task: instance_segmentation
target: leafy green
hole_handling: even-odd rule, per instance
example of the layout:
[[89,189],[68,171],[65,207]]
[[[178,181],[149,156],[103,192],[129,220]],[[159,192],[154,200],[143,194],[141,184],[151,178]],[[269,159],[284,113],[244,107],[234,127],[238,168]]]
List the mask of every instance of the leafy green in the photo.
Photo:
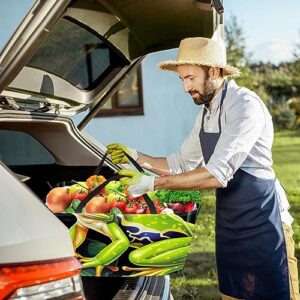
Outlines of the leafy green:
[[81,201],[77,199],[73,199],[70,205],[70,206],[65,209],[65,212],[70,213],[74,213],[76,209],[80,203]]
[[183,203],[192,202],[199,204],[201,203],[202,195],[200,191],[184,190],[156,190],[155,195],[160,201],[168,203],[172,202],[173,203],[179,202]]

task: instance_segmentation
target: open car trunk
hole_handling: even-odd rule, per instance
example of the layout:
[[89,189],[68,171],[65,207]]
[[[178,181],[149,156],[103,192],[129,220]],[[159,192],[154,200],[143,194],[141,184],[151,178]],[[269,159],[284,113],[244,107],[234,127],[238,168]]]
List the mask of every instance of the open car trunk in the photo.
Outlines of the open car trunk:
[[[46,117],[41,114],[31,114],[24,112],[12,111],[8,112],[0,111],[0,136],[2,143],[0,154],[3,161],[29,189],[33,191],[44,204],[47,196],[52,187],[71,185],[75,181],[84,181],[93,174],[103,156],[103,146],[98,145],[83,133],[79,132],[70,119],[61,117]],[[87,299],[99,299],[99,293],[101,289],[101,299],[126,299],[130,297],[139,299],[147,295],[162,297],[162,293],[166,293],[165,287],[169,285],[169,277],[163,276],[139,277],[134,278],[124,277],[105,278],[101,277],[86,277],[82,277],[85,292]],[[107,159],[100,174],[109,179],[113,176],[118,168]],[[71,214],[59,213],[55,215],[69,228],[76,222],[76,217]],[[87,236],[91,239],[100,239],[96,232],[91,230]],[[18,153],[11,156],[9,150],[13,147],[18,147]],[[102,242],[109,242],[108,238]],[[46,152],[43,155],[41,149]]]

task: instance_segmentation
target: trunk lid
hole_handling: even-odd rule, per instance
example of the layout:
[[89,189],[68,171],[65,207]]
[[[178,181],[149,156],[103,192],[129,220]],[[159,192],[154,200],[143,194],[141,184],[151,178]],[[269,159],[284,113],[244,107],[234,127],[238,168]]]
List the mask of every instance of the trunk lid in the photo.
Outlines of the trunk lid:
[[52,113],[60,115],[73,115],[84,110],[91,109],[90,117],[85,118],[85,124],[97,112],[99,108],[118,88],[122,82],[139,64],[144,56],[152,52],[178,47],[180,40],[186,37],[198,36],[211,37],[219,24],[222,16],[217,13],[210,0],[146,0],[142,1],[120,0],[92,0],[88,1],[80,0],[73,1],[67,0],[59,1],[38,1],[28,14],[3,51],[0,56],[0,88],[1,92],[0,107],[4,109],[24,110],[33,112]]

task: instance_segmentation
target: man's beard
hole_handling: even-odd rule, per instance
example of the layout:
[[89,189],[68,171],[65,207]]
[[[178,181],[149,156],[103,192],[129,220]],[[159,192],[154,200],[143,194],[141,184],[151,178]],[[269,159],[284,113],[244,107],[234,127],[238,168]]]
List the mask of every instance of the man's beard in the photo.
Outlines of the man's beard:
[[[217,88],[213,85],[211,80],[206,78],[203,84],[203,89],[202,87],[203,92],[201,94],[199,90],[193,90],[189,92],[192,97],[194,102],[196,105],[200,105],[205,104],[203,105],[209,106],[210,103],[215,95],[216,89]],[[193,96],[194,94],[194,98]]]

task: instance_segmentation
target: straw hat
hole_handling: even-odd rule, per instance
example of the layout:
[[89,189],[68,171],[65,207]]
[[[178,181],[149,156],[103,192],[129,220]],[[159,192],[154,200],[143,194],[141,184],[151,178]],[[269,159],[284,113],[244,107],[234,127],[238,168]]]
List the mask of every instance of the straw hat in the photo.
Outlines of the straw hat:
[[240,71],[236,68],[227,64],[225,46],[221,43],[217,41],[211,39],[200,37],[195,37],[193,38],[187,38],[182,40],[179,47],[178,55],[176,61],[165,61],[158,64],[158,67],[163,70],[172,71],[177,72],[177,66],[182,65],[193,65],[217,67],[222,68],[225,76],[234,76],[236,77],[240,75]]

